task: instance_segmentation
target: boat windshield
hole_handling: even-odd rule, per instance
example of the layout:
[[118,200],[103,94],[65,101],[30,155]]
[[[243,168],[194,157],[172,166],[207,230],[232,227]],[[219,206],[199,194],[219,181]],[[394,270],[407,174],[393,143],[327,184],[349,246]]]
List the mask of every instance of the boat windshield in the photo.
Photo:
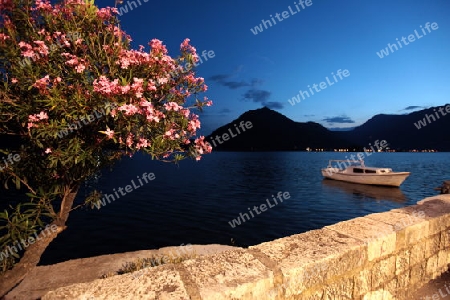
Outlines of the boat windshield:
[[[364,162],[364,160],[351,160],[349,159],[345,160],[329,160],[328,168],[335,168],[344,169],[350,166],[356,166],[364,168],[365,167]],[[364,171],[360,172],[363,173],[363,172]]]

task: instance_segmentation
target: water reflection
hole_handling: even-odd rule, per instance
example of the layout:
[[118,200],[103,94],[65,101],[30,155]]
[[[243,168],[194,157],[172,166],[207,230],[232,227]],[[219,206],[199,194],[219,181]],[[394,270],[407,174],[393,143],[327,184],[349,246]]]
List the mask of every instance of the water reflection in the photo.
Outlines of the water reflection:
[[399,203],[407,202],[407,198],[400,188],[394,187],[389,187],[368,185],[352,183],[341,181],[326,179],[322,181],[324,187],[332,192],[334,190],[341,190],[346,193],[361,197],[362,196],[365,198],[371,198],[375,200],[388,200]]

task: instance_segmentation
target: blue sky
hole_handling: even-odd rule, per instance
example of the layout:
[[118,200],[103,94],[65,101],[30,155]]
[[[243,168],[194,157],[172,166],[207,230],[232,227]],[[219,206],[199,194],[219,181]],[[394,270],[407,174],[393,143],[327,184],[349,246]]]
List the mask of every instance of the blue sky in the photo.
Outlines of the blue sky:
[[[256,1],[233,0],[223,1],[154,1],[134,0],[137,6],[129,10],[130,0],[125,0],[118,8],[128,6],[128,11],[119,17],[123,29],[132,36],[134,49],[140,44],[145,45],[153,38],[158,38],[166,44],[172,57],[179,54],[179,44],[187,37],[198,51],[213,50],[216,56],[202,63],[197,69],[197,75],[205,78],[209,89],[206,95],[214,101],[214,106],[208,108],[201,115],[202,133],[207,134],[214,129],[231,121],[246,111],[266,105],[294,120],[302,122],[313,121],[328,127],[351,127],[360,125],[377,113],[402,114],[424,107],[439,106],[449,103],[450,83],[450,2],[446,0],[420,1],[416,0],[374,1],[349,0],[343,1],[311,0],[310,6],[301,7],[298,0]],[[308,85],[319,84],[326,81],[327,75],[333,84],[292,106],[288,101],[299,94],[299,90],[308,91]],[[408,38],[416,29],[421,38],[390,51],[388,56],[381,58],[376,53],[404,37]],[[279,21],[255,35],[250,29],[284,11],[288,17]],[[424,27],[427,22],[437,22],[438,28],[424,35],[420,26]],[[350,75],[334,82],[332,75],[340,69],[349,71]],[[95,2],[99,7],[114,6],[114,0],[103,0]]]

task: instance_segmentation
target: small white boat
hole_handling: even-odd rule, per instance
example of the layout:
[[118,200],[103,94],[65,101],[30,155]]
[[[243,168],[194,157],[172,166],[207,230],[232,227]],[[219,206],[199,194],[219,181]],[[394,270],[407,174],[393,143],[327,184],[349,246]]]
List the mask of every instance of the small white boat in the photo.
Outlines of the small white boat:
[[[323,168],[321,171],[324,177],[330,179],[354,183],[374,185],[392,186],[399,187],[410,174],[410,172],[393,172],[391,168],[366,167],[363,160],[330,160],[327,168]],[[335,163],[333,167],[333,162]]]

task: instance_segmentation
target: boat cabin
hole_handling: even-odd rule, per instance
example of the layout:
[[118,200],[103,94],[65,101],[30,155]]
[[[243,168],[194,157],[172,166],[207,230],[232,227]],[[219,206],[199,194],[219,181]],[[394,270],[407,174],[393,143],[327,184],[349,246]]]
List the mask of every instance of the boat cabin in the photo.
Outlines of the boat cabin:
[[388,173],[392,172],[392,170],[388,168],[363,168],[353,167],[353,173],[364,174],[379,174]]

